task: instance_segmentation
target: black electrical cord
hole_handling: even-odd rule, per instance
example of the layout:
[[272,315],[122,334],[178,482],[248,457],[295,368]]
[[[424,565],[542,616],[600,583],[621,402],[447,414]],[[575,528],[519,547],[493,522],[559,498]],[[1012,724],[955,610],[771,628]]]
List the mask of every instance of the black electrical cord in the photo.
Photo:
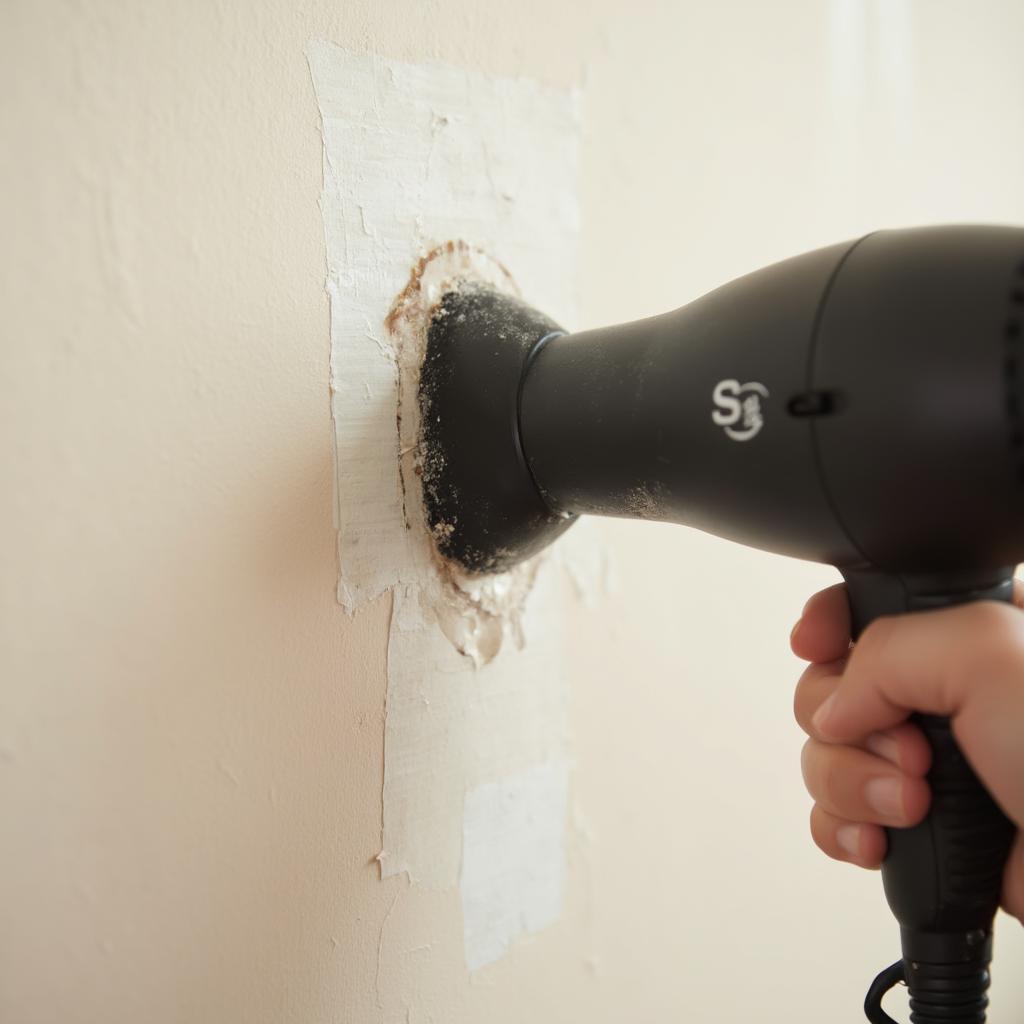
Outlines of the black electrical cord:
[[885,969],[874,979],[865,998],[864,1009],[867,1018],[870,1024],[897,1024],[892,1017],[885,1012],[881,1004],[883,997],[898,983],[905,983],[904,961],[900,960]]

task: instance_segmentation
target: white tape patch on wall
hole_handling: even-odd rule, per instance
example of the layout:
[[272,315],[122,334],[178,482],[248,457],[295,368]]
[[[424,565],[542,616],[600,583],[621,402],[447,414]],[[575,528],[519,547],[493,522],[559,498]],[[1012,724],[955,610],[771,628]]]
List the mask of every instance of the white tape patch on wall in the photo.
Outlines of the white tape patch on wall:
[[428,254],[442,254],[457,270],[485,276],[495,267],[504,267],[525,299],[569,327],[575,326],[576,265],[579,230],[577,183],[581,127],[578,94],[436,64],[413,65],[348,51],[314,40],[307,52],[323,123],[325,184],[322,197],[331,313],[331,387],[336,434],[340,601],[350,613],[390,588],[395,600],[388,651],[381,872],[384,877],[406,872],[413,883],[460,891],[467,963],[474,970],[502,956],[519,933],[543,929],[560,916],[563,894],[568,777],[565,676],[562,663],[560,616],[564,601],[561,555],[546,554],[531,572],[532,588],[505,619],[475,614],[472,604],[447,604],[427,535],[406,507],[400,463],[412,446],[396,425],[402,343],[388,314]]

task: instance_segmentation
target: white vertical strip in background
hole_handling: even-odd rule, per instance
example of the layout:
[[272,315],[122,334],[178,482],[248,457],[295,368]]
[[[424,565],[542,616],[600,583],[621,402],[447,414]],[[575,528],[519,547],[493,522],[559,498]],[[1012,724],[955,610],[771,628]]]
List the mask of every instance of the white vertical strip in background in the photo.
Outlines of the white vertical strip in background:
[[[899,211],[906,209],[913,184],[907,177],[915,142],[915,78],[913,7],[910,0],[830,0],[827,17],[829,178],[831,187],[841,203],[844,215],[861,231],[906,223]],[[877,187],[889,188],[896,216],[892,224],[879,224],[877,199],[867,208],[867,197],[877,195]]]
[[830,91],[833,102],[855,110],[863,101],[867,87],[866,49],[867,45],[867,7],[864,0],[831,0],[828,9],[828,59]]
[[911,0],[874,0],[873,20],[877,75],[877,91],[879,112],[884,114],[883,121],[890,133],[893,145],[901,149],[906,148],[912,137],[914,121],[914,87],[916,70],[914,58],[912,8]]

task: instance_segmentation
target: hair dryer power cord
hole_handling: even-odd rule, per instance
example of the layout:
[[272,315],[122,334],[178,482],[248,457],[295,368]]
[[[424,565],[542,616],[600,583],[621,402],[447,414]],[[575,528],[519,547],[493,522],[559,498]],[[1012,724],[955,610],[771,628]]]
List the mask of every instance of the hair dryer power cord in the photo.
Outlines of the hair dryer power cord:
[[893,1018],[883,1010],[881,1003],[884,997],[896,984],[905,983],[905,974],[902,959],[883,970],[872,982],[865,999],[864,1010],[870,1024],[896,1024]]

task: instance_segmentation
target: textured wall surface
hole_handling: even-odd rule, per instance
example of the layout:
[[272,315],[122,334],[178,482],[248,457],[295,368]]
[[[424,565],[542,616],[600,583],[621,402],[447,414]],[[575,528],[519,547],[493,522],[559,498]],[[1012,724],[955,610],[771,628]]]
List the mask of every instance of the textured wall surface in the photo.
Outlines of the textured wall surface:
[[[304,50],[314,37],[406,62],[431,61],[583,91],[581,327],[663,311],[759,264],[879,226],[945,221],[1024,221],[1023,8],[1006,2],[730,2],[305,0],[154,3],[10,0],[0,7],[0,721],[0,1020],[16,1022],[403,1022],[858,1021],[866,981],[898,951],[877,876],[828,862],[810,844],[790,700],[798,669],[786,639],[806,595],[833,575],[660,524],[600,524],[616,570],[613,593],[593,607],[565,598],[571,758],[565,899],[560,919],[471,976],[465,965],[459,895],[380,877],[388,595],[348,617],[338,603],[325,254],[321,119]],[[1021,927],[1000,921],[993,1000],[1001,1020],[1024,1012]]]

